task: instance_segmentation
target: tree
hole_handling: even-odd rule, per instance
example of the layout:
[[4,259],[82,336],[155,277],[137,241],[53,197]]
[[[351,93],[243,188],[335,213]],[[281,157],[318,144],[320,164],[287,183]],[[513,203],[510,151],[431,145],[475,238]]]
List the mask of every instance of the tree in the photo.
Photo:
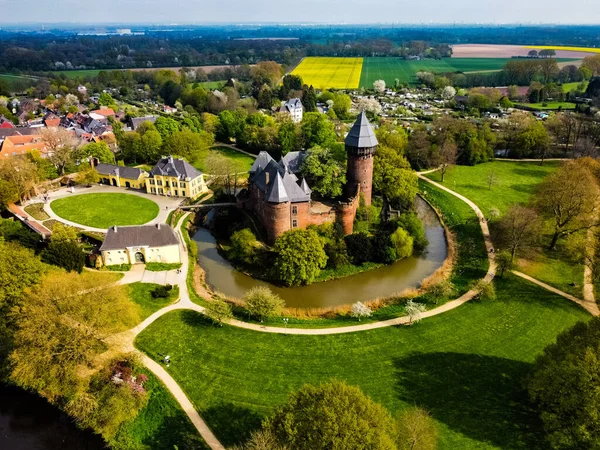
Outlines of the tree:
[[410,169],[410,165],[406,159],[397,151],[385,146],[380,146],[377,151],[374,158],[373,177],[373,186],[375,191],[385,196],[395,208],[400,209],[407,210],[411,208],[418,191],[418,182],[417,177],[414,172]]
[[539,218],[535,210],[521,205],[513,205],[501,219],[499,225],[499,232],[500,242],[503,247],[506,247],[510,255],[511,264],[519,252],[531,248],[536,242],[538,238],[540,230],[540,225]]
[[220,299],[214,299],[207,303],[204,309],[204,314],[216,324],[220,326],[234,318],[232,310],[231,305]]
[[160,133],[156,129],[152,129],[145,132],[141,137],[141,146],[139,149],[138,154],[144,162],[155,163],[160,157],[162,152],[163,142]]
[[38,169],[35,164],[31,162],[28,158],[12,158],[0,160],[0,178],[2,186],[7,190],[0,194],[3,204],[11,203],[18,200],[22,201],[29,198],[37,193],[36,187],[39,180],[39,174]]
[[452,100],[456,95],[456,90],[454,87],[450,86],[446,86],[442,91],[442,98],[447,101]]
[[71,241],[63,241],[51,240],[47,248],[41,253],[42,260],[47,263],[63,268],[68,271],[73,271],[81,273],[85,264],[85,254],[77,242]]
[[537,356],[531,375],[527,381],[527,388],[531,399],[536,404],[543,423],[550,449],[596,449],[600,440],[600,418],[598,414],[600,407],[600,359],[597,352],[600,347],[600,319],[594,318],[589,321],[578,323],[558,336],[556,341],[545,348],[542,355]]
[[436,161],[438,165],[438,170],[441,175],[441,181],[443,184],[445,175],[450,168],[456,164],[457,158],[457,147],[455,143],[449,140],[440,147],[438,157]]
[[517,149],[521,155],[528,156],[536,156],[542,159],[541,160],[540,165],[542,165],[549,147],[550,141],[548,133],[542,122],[534,121],[531,125],[522,131],[517,138]]
[[426,311],[426,307],[423,304],[415,302],[411,299],[406,302],[405,309],[406,313],[409,318],[409,325],[420,322],[421,318],[421,314]]
[[508,251],[500,251],[496,256],[496,262],[497,268],[500,273],[500,278],[503,278],[504,272],[508,270],[511,270],[513,266],[511,253]]
[[41,139],[48,153],[48,158],[57,168],[60,175],[64,175],[66,166],[74,162],[76,157],[76,153],[78,142],[77,138],[73,132],[64,128],[49,128],[40,130]]
[[180,131],[180,126],[178,122],[174,119],[167,117],[162,116],[157,118],[154,124],[155,128],[159,133],[161,137],[163,142],[176,133]]
[[357,302],[352,305],[352,308],[351,313],[352,317],[358,318],[360,322],[361,318],[365,318],[370,317],[372,313],[371,308],[368,307],[368,306],[361,302]]
[[88,166],[82,169],[77,175],[75,179],[75,183],[83,185],[90,186],[95,183],[99,183],[100,177],[97,171],[94,167]]
[[244,297],[245,305],[246,308],[250,314],[259,318],[262,323],[264,319],[280,315],[285,305],[284,300],[274,293],[266,286],[258,286],[249,290]]
[[280,280],[289,286],[304,284],[308,284],[314,280],[319,274],[321,269],[325,267],[327,262],[327,257],[324,251],[323,244],[321,240],[315,231],[307,229],[295,229],[287,232],[283,234],[276,240],[274,249],[277,254],[275,265],[276,272]]
[[292,151],[300,150],[301,138],[298,126],[292,121],[290,117],[286,114],[284,119],[280,122],[277,134],[277,142],[281,150],[282,157],[283,156]]
[[311,148],[317,146],[328,147],[336,141],[336,136],[333,124],[328,120],[327,116],[317,112],[305,113],[301,124],[302,140],[305,148]]
[[400,413],[396,421],[398,430],[397,445],[397,450],[435,450],[437,447],[438,436],[439,432],[435,422],[425,410],[417,407],[413,407]]
[[488,190],[491,190],[492,186],[496,184],[497,180],[496,172],[492,169],[490,169],[487,174],[487,178]]
[[395,433],[394,423],[389,413],[362,393],[359,388],[348,385],[340,381],[334,381],[316,386],[306,385],[297,392],[291,395],[286,405],[279,407],[271,418],[265,422],[264,428],[271,431],[279,443],[295,450],[341,450],[354,449],[391,450],[395,449],[394,441]]
[[407,233],[408,232],[399,226],[390,236],[391,243],[394,248],[396,252],[396,259],[403,259],[408,257],[412,255],[413,251],[413,238]]
[[535,198],[535,205],[540,214],[553,222],[553,236],[549,248],[554,249],[559,238],[584,230],[591,228],[597,225],[594,215],[596,210],[596,202],[599,192],[597,182],[588,168],[582,164],[571,162],[566,164],[557,171],[547,177],[541,184]]
[[163,148],[164,152],[182,157],[190,161],[195,161],[209,150],[214,144],[213,136],[203,131],[198,133],[185,129],[170,136],[165,142]]
[[528,56],[533,58],[537,58],[538,56],[538,51],[536,50],[531,50],[528,52]]
[[176,82],[172,80],[168,80],[165,84],[163,84],[159,91],[159,94],[166,104],[170,106],[174,106],[176,102],[182,94],[183,90],[182,86]]
[[282,81],[282,85],[280,89],[280,100],[288,100],[290,92],[302,90],[303,82],[301,76],[293,75],[289,74],[289,75],[284,76]]
[[79,153],[79,157],[81,160],[92,157],[96,158],[100,163],[109,164],[115,164],[115,158],[113,153],[105,142],[101,141],[102,142],[92,142],[85,145],[80,148]]
[[385,91],[386,85],[385,81],[383,80],[377,80],[373,83],[373,87],[375,91],[379,93],[383,93]]
[[342,195],[343,189],[346,182],[346,171],[342,164],[334,158],[333,151],[316,145],[308,150],[302,162],[300,173],[305,177],[313,192],[322,197],[338,197]]
[[373,259],[373,249],[371,241],[368,234],[365,231],[360,233],[356,233],[343,237],[346,243],[348,254],[351,259],[353,264],[360,265]]
[[346,119],[349,115],[349,111],[352,105],[351,99],[349,95],[341,93],[335,93],[333,99],[333,110],[337,118],[342,119]]
[[218,151],[210,151],[205,159],[205,164],[207,171],[210,175],[213,182],[214,186],[222,189],[225,195],[234,196],[237,191],[239,176],[244,170],[241,162],[234,159],[228,158]]
[[101,93],[98,99],[98,104],[101,106],[111,106],[115,104],[115,102],[112,96],[107,92],[102,92],[104,93]]
[[18,330],[15,335],[15,346],[10,358],[12,367],[11,380],[18,385],[35,391],[53,403],[63,399],[70,399],[79,391],[82,380],[81,369],[95,366],[97,357],[107,349],[104,339],[115,332],[122,331],[136,323],[139,318],[135,304],[130,301],[123,286],[107,284],[105,274],[86,273],[82,275],[57,271],[42,276],[40,284],[31,288],[23,298],[18,320]]

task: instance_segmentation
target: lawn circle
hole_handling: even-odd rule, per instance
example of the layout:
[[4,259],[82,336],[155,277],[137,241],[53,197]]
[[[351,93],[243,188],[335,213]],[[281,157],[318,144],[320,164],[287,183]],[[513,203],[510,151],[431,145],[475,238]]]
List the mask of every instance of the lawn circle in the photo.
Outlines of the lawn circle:
[[90,193],[70,196],[51,201],[50,207],[54,213],[62,219],[82,225],[97,228],[106,229],[114,225],[124,226],[129,225],[140,225],[150,222],[158,216],[159,210],[158,204],[151,200],[137,195],[117,193],[102,193],[94,194]]

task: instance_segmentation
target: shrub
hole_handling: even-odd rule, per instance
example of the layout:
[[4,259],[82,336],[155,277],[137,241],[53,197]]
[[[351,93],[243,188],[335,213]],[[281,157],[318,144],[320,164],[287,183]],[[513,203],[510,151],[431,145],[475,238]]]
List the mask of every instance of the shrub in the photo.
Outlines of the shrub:
[[155,288],[151,293],[152,297],[155,298],[168,298],[170,295],[173,288],[173,286],[169,285],[160,285]]
[[344,239],[347,249],[348,254],[353,264],[360,265],[366,262],[372,261],[373,257],[373,246],[367,233],[356,233],[346,236]]
[[398,227],[396,231],[390,236],[390,240],[391,244],[395,250],[396,255],[396,259],[403,259],[408,257],[412,255],[413,251],[413,243],[414,241],[407,231],[400,227]]
[[434,297],[437,304],[440,298],[446,299],[452,296],[455,292],[455,288],[453,284],[448,280],[443,280],[443,281],[432,286],[428,290],[429,294]]
[[371,238],[373,250],[373,261],[380,262],[386,264],[390,264],[397,260],[397,255],[395,246],[392,244],[390,236],[386,230],[380,230]]
[[255,236],[250,229],[246,228],[235,232],[231,236],[231,246],[230,255],[231,259],[250,265],[254,263],[255,259],[258,242]]
[[77,242],[64,240],[51,240],[47,248],[42,253],[41,257],[44,262],[58,266],[70,271],[81,272],[85,264],[85,254]]
[[475,286],[475,289],[479,291],[478,298],[484,301],[496,300],[496,295],[495,288],[493,282],[488,282],[484,280],[479,280]]
[[233,318],[233,315],[231,305],[220,299],[216,299],[208,303],[205,307],[204,314],[209,318],[216,324],[220,326],[225,322]]
[[396,422],[398,431],[397,446],[397,450],[434,450],[437,448],[438,430],[434,421],[428,413],[421,408],[415,407],[404,411],[399,414]]
[[350,259],[347,250],[346,244],[344,240],[338,240],[334,241],[325,243],[324,250],[327,256],[327,266],[331,268],[335,269],[346,266],[350,264]]
[[145,264],[145,269],[149,271],[159,272],[164,271],[168,271],[178,269],[182,267],[182,263],[167,263],[153,262],[149,262]]
[[414,212],[408,212],[403,214],[398,218],[397,223],[398,225],[408,232],[413,239],[413,245],[415,250],[420,251],[424,250],[428,244],[425,234],[425,230],[422,222]]
[[258,317],[261,321],[267,318],[280,315],[285,305],[285,301],[275,294],[266,286],[259,286],[249,290],[244,297],[246,308],[251,315]]
[[360,322],[362,317],[370,317],[372,313],[371,309],[366,305],[361,302],[357,302],[352,305],[352,309],[351,313],[352,317],[358,318]]

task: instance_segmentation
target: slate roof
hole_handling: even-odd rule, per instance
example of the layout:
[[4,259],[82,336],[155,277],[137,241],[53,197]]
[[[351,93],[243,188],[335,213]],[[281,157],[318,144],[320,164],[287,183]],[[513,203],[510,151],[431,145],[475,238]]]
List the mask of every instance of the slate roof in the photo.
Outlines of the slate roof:
[[118,175],[124,178],[137,180],[144,172],[142,169],[130,167],[99,163],[96,168],[97,172],[102,175]]
[[377,146],[378,142],[374,132],[363,110],[346,137],[345,144],[350,147],[359,148],[371,148]]
[[156,175],[161,176],[176,177],[180,180],[184,180],[187,178],[194,179],[202,175],[202,173],[196,169],[183,159],[175,159],[171,156],[161,159],[152,169],[149,174],[150,178],[152,178]]
[[256,185],[261,191],[265,193],[265,198],[267,202],[276,203],[290,202],[294,203],[299,202],[305,202],[310,200],[311,191],[304,179],[300,182],[295,173],[299,171],[304,152],[291,152],[278,163],[266,152],[260,152],[250,172],[250,182]]
[[290,112],[298,108],[302,108],[303,106],[300,98],[293,98],[291,99],[290,99],[281,106],[280,111],[281,112]]
[[107,233],[102,246],[99,251],[121,250],[127,247],[140,247],[144,246],[155,247],[161,247],[175,245],[179,245],[179,242],[173,229],[165,224],[158,224],[154,225],[130,226],[114,226],[108,229]]

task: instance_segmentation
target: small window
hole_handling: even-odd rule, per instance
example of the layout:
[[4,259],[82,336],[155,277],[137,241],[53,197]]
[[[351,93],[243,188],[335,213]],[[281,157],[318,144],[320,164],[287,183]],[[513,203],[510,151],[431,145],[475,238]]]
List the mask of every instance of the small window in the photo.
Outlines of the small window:
[[292,215],[297,215],[298,212],[297,207],[298,206],[293,205],[292,208]]
[[175,190],[175,196],[176,196],[180,195],[178,194],[178,190]]
[[182,191],[182,196],[184,196],[185,198],[186,194],[185,191]]
[[292,226],[293,228],[297,228],[298,226],[298,221],[295,219],[293,219],[292,222]]

